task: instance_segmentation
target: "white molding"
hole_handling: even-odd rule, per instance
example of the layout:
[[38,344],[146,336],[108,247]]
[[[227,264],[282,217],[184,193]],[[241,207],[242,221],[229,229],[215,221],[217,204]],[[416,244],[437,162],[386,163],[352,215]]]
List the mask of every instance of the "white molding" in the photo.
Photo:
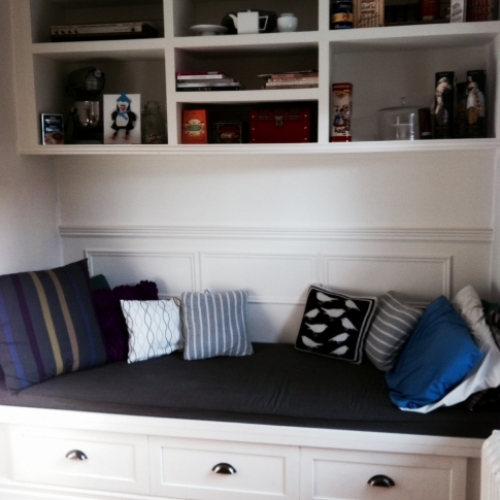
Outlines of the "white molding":
[[59,230],[62,238],[137,238],[220,239],[270,239],[281,240],[285,239],[306,240],[333,240],[408,241],[483,243],[491,244],[493,240],[493,229],[488,228],[468,229],[427,229],[395,228],[357,229],[352,228],[342,229],[275,228],[182,226],[70,226],[60,225]]
[[[176,252],[160,251],[138,250],[125,250],[103,249],[92,249],[86,248],[83,253],[88,260],[89,273],[92,277],[94,274],[94,259],[97,257],[134,257],[172,259],[185,259],[189,261],[191,280],[191,286],[193,290],[199,289],[199,281],[197,277],[199,273],[199,264],[196,252]],[[169,298],[179,296],[182,290],[168,295]],[[167,294],[161,294],[162,298],[166,298]]]
[[[323,282],[328,285],[328,266],[330,262],[345,261],[375,262],[378,263],[383,262],[412,264],[413,263],[429,265],[432,264],[439,264],[441,267],[441,294],[450,297],[452,288],[452,265],[453,257],[449,255],[437,256],[411,255],[373,255],[323,255]],[[419,306],[425,306],[429,303],[423,302],[412,302],[412,304]]]

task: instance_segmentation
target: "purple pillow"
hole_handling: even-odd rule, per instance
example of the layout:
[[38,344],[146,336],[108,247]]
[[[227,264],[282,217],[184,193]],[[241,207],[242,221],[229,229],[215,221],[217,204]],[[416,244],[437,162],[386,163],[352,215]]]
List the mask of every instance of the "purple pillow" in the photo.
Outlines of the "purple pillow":
[[158,289],[156,283],[149,281],[142,281],[135,285],[123,285],[116,287],[112,290],[104,289],[95,290],[92,293],[97,319],[103,335],[107,354],[108,362],[126,360],[128,355],[128,329],[120,305],[120,300],[158,300]]

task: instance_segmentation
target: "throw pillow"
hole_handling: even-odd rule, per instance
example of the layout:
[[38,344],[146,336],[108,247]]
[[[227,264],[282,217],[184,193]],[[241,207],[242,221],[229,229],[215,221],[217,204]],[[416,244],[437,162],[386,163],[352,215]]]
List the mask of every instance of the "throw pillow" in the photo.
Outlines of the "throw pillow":
[[247,293],[243,291],[230,291],[221,293],[199,292],[188,292],[182,294],[181,315],[185,342],[184,359],[193,360],[222,356],[244,356],[253,354],[253,348],[247,337],[246,326],[246,313]]
[[99,289],[92,292],[97,317],[104,339],[109,363],[127,359],[128,351],[128,332],[126,323],[120,305],[120,300],[158,300],[158,291],[157,286],[154,282],[148,281],[142,281],[135,285],[123,285],[115,287],[113,290],[107,289]]
[[378,300],[374,297],[354,297],[333,292],[327,289],[312,285],[309,290],[304,313],[295,346],[297,350],[309,352],[347,361],[357,364],[361,363],[365,338],[371,323]]
[[387,372],[392,368],[404,344],[423,313],[423,311],[403,303],[396,292],[391,291],[381,297],[379,303],[374,319],[366,339],[365,350],[366,355],[379,370]]
[[446,297],[441,296],[428,306],[405,345],[393,369],[386,374],[386,380],[389,387],[391,400],[402,409],[418,409],[440,400],[451,389],[462,381],[483,358],[483,354],[475,344],[468,326]]
[[84,260],[50,270],[20,273],[0,276],[0,360],[5,376],[5,381],[9,390],[14,393],[35,384],[64,373],[94,367],[106,362],[106,353],[102,336],[95,314],[92,302],[87,260]]
[[180,327],[180,316],[179,307],[172,298],[168,300],[148,301],[120,301],[121,306],[129,333],[129,351],[127,361],[131,363],[165,355],[180,349],[182,345],[182,339]]
[[[483,400],[486,402],[496,398],[499,393],[495,390],[500,384],[500,352],[495,342],[492,332],[485,319],[485,313],[481,299],[473,287],[469,285],[460,290],[451,302],[469,327],[476,342],[484,357],[459,385],[455,387],[437,402],[424,408],[427,412],[443,406],[452,406],[468,399],[467,406],[471,409]],[[492,394],[487,393],[491,390]]]

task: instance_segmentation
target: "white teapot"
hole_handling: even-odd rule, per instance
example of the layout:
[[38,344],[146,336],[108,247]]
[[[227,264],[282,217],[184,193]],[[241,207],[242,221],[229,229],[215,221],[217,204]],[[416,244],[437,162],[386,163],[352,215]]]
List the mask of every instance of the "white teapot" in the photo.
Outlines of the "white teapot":
[[238,12],[237,15],[233,14],[229,14],[234,23],[238,34],[246,34],[263,32],[266,30],[269,17],[267,16],[260,16],[258,11],[248,11]]

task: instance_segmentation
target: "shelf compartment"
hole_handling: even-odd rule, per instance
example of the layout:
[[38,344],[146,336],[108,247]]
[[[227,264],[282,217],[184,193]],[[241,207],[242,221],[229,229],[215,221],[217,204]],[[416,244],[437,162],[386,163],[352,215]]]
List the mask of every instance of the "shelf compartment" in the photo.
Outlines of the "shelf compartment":
[[[306,42],[291,46],[278,43],[270,45],[240,45],[236,51],[233,47],[222,46],[212,47],[208,51],[206,47],[182,48],[175,48],[175,65],[176,71],[221,71],[241,82],[248,91],[262,89],[265,83],[263,79],[259,78],[258,74],[277,73],[313,69],[318,69],[318,44],[314,42]],[[212,91],[211,95],[217,93]]]
[[[214,134],[214,124],[221,122],[241,122],[243,131],[243,144],[248,144],[250,140],[250,113],[252,109],[259,108],[273,110],[275,109],[292,108],[296,109],[306,107],[310,108],[310,143],[317,143],[317,115],[318,105],[317,101],[296,101],[292,102],[272,101],[265,102],[253,102],[232,104],[208,102],[192,104],[187,103],[183,104],[178,104],[179,116],[178,126],[179,136],[178,144],[181,144],[182,120],[183,110],[196,109],[206,109],[207,115],[209,144],[215,144]],[[229,144],[223,144],[224,147]]]
[[163,0],[128,0],[117,2],[113,0],[30,0],[31,22],[32,30],[32,43],[45,43],[50,42],[50,27],[54,25],[62,25],[108,23],[141,22],[150,22],[158,31],[160,37],[164,36],[164,25]]
[[[100,58],[100,53],[96,53],[94,58],[89,55],[83,60],[71,58],[66,60],[61,58],[53,58],[52,55],[38,54],[33,57],[33,66],[35,78],[35,95],[36,109],[33,116],[29,116],[29,120],[35,120],[38,125],[38,142],[40,142],[40,113],[58,113],[63,114],[66,120],[70,112],[73,102],[66,92],[67,77],[72,71],[93,65],[105,73],[105,85],[103,94],[119,94],[124,91],[130,94],[141,94],[141,105],[150,100],[158,101],[163,104],[166,100],[165,59],[127,59],[125,63],[119,59],[109,59],[105,56]],[[102,95],[99,96],[101,117],[103,114]]]
[[[224,16],[230,12],[235,13],[239,11],[253,10],[274,11],[278,16],[284,12],[293,12],[298,19],[298,31],[318,31],[318,2],[305,2],[301,0],[267,0],[232,0],[228,1],[214,0],[173,0],[174,37],[200,37],[188,28],[194,25],[203,24],[220,25]],[[267,33],[260,36],[268,36]],[[218,36],[209,38],[218,38]]]
[[[465,82],[467,70],[486,70],[486,106],[488,127],[488,137],[495,137],[495,107],[497,72],[495,60],[495,46],[497,42],[498,32],[494,38],[489,30],[485,30],[480,37],[477,32],[465,46],[461,37],[456,34],[452,36],[448,34],[448,40],[454,40],[454,43],[429,45],[428,40],[424,43],[411,45],[413,50],[408,50],[406,46],[396,43],[391,46],[391,50],[375,50],[370,43],[357,45],[356,51],[339,50],[339,43],[330,42],[330,72],[331,83],[349,82],[353,84],[352,136],[354,141],[373,141],[378,139],[377,113],[379,109],[400,105],[400,99],[405,96],[407,105],[432,108],[435,91],[435,73],[442,71],[454,71],[457,82]],[[344,48],[350,44],[342,42],[340,46]],[[410,35],[409,40],[421,40]]]

